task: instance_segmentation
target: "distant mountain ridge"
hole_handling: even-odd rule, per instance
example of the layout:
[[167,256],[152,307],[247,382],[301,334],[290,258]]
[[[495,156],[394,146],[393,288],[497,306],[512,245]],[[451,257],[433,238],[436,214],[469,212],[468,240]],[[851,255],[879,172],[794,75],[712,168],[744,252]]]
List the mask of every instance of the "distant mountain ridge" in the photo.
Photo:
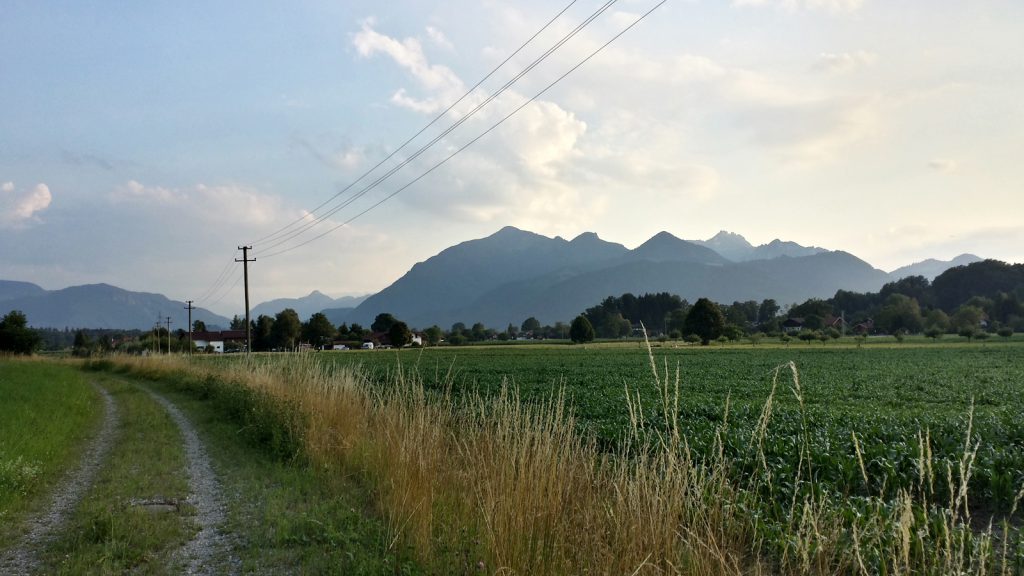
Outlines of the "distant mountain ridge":
[[709,248],[726,258],[734,262],[743,262],[757,260],[778,258],[782,256],[797,257],[813,255],[829,251],[823,248],[813,246],[807,247],[793,242],[776,239],[767,244],[763,244],[756,247],[751,244],[741,235],[723,230],[708,240],[693,240],[689,242]]
[[898,268],[892,271],[889,275],[895,280],[910,276],[922,276],[931,281],[948,269],[959,266],[963,266],[984,260],[974,254],[962,254],[948,261],[944,261],[935,259],[929,259]]
[[[545,323],[566,321],[606,297],[627,293],[671,292],[693,301],[702,296],[723,302],[773,298],[781,304],[798,303],[812,297],[829,298],[839,289],[862,292],[877,291],[883,284],[913,274],[932,279],[949,268],[982,260],[968,253],[947,261],[929,259],[885,273],[848,253],[777,240],[755,247],[739,234],[723,231],[705,241],[687,241],[663,231],[632,250],[587,231],[571,240],[505,227],[492,235],[459,243],[412,267],[403,277],[375,295],[334,299],[316,290],[301,298],[284,298],[261,303],[251,310],[253,318],[293,307],[303,319],[322,310],[334,324],[357,322],[367,327],[379,312],[389,312],[414,327],[449,326],[455,322],[482,322],[497,329],[533,316]],[[187,314],[185,304],[155,293],[133,292],[105,284],[77,286],[52,291],[28,282],[0,280],[0,313],[15,309],[24,311],[33,327],[151,329],[158,318],[172,318],[171,329],[185,328]],[[231,320],[201,308],[193,311],[193,319],[205,322],[210,327],[227,327]]]
[[[0,281],[0,307],[5,313],[10,310],[20,310],[26,314],[30,326],[37,327],[66,328],[152,329],[159,319],[162,326],[166,326],[166,318],[171,317],[171,330],[187,329],[188,315],[184,302],[171,300],[159,294],[130,291],[106,284],[81,285],[50,291],[30,283]],[[209,326],[228,327],[231,320],[202,308],[192,310],[192,321],[201,320]],[[20,286],[16,291],[10,288],[16,284],[29,286]]]
[[283,298],[267,301],[259,304],[250,310],[250,317],[255,318],[261,315],[273,316],[287,308],[295,309],[301,320],[306,321],[312,314],[329,309],[346,308],[353,308],[363,302],[369,296],[345,296],[336,299],[326,295],[319,291],[315,290],[306,296],[298,298]]
[[891,276],[848,253],[777,240],[754,248],[741,235],[723,232],[704,242],[686,241],[662,231],[632,250],[603,240],[593,233],[585,233],[570,241],[506,227],[485,238],[463,242],[413,266],[407,274],[351,311],[345,320],[366,325],[380,312],[388,312],[414,326],[447,325],[456,322],[480,322],[493,327],[518,324],[531,315],[544,322],[565,321],[610,295],[668,291],[693,301],[702,296],[723,302],[772,298],[782,303],[800,302],[811,297],[831,297],[839,289],[876,292]]

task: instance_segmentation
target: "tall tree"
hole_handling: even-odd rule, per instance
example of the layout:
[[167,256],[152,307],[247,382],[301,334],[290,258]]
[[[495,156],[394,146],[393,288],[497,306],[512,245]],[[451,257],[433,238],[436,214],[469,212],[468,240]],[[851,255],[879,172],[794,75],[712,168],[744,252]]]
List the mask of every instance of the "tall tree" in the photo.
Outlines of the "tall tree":
[[539,320],[532,316],[523,321],[521,328],[521,332],[526,333],[538,333],[541,329],[541,324]]
[[395,321],[391,326],[388,332],[388,335],[392,345],[397,348],[403,347],[411,342],[412,336],[411,331],[405,322]]
[[326,346],[332,343],[337,331],[328,318],[321,311],[313,314],[307,322],[302,326],[302,338],[316,347],[321,347]]
[[302,323],[296,311],[290,307],[280,312],[275,316],[271,334],[271,338],[275,347],[290,350],[295,348],[301,334]]
[[255,320],[255,325],[252,334],[253,344],[253,351],[266,351],[274,348],[273,335],[273,328],[276,318],[262,314]]
[[424,331],[424,335],[429,345],[434,346],[438,345],[443,337],[443,333],[440,327],[436,325],[432,325]]
[[12,310],[0,320],[0,351],[12,352],[16,354],[31,354],[40,346],[41,336],[27,325],[27,318],[23,312],[16,310]]
[[371,325],[371,330],[376,333],[388,333],[392,325],[398,321],[391,313],[380,313],[375,318],[375,319]]
[[722,312],[715,303],[706,298],[701,298],[696,302],[687,315],[685,323],[685,334],[697,334],[701,339],[702,345],[708,345],[710,341],[716,339],[723,334],[725,322]]
[[593,326],[585,315],[579,315],[571,322],[569,333],[570,339],[575,343],[583,343],[593,341],[595,337],[595,332]]
[[912,333],[917,333],[923,330],[923,320],[917,299],[898,293],[891,293],[886,300],[885,304],[876,316],[876,327],[887,333],[894,334],[899,332]]
[[[194,332],[206,332],[207,328],[205,324],[202,320],[194,320],[192,330]],[[244,330],[244,320],[242,320],[242,327]]]

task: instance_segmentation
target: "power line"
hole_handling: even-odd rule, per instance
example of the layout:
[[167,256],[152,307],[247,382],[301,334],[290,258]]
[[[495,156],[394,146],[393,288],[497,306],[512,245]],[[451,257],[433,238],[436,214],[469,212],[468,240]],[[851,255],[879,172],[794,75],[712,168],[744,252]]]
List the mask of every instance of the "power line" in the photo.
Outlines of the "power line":
[[602,6],[533,61],[499,89],[484,100],[442,132],[397,165],[350,197],[328,211],[287,234],[280,235],[263,249],[270,250],[280,246],[312,229],[334,214],[347,207],[424,153],[430,148],[468,120],[483,108],[502,94],[518,81],[585,28],[611,7],[618,0],[607,0]]
[[534,101],[576,70],[586,63],[668,1],[662,0],[651,8],[622,30],[579,62],[518,107],[468,142],[415,178],[369,207],[341,223],[320,234],[295,245],[278,251],[263,255],[262,258],[269,258],[286,253],[306,245],[327,235],[344,226],[381,205],[435,170],[472,145]]
[[[208,303],[206,307],[210,307],[215,305],[222,301],[224,297],[236,288],[242,279],[242,273],[236,270],[235,275],[235,279],[233,283],[221,292],[219,296]],[[235,262],[233,260],[232,264]]]
[[[392,158],[437,122],[443,118],[454,108],[471,94],[548,28],[578,1],[572,0],[528,39],[449,106],[374,166],[366,171],[340,191],[307,213],[314,214],[350,189]],[[306,220],[305,215],[285,226],[251,243],[256,244],[272,239],[294,226]]]

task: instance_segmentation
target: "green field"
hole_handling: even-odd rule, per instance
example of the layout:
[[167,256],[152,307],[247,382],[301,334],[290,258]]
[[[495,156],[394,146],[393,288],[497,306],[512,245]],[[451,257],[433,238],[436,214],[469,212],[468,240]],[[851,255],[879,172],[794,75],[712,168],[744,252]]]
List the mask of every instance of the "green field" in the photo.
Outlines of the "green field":
[[[801,445],[809,443],[810,468],[819,485],[838,494],[890,497],[921,479],[919,434],[929,438],[934,464],[945,477],[945,463],[955,468],[964,455],[968,422],[973,411],[970,446],[980,442],[969,492],[973,505],[995,512],[1008,510],[1024,478],[1024,342],[944,343],[931,344],[923,342],[879,345],[820,345],[700,347],[656,343],[653,353],[662,378],[667,366],[673,386],[678,368],[680,388],[679,421],[683,432],[697,453],[709,450],[722,423],[728,398],[728,426],[724,431],[726,449],[738,471],[753,472],[759,460],[751,446],[751,436],[771,391],[775,370],[793,360],[799,372],[803,409],[797,399],[788,367],[780,373],[764,450],[774,477],[782,483],[796,481]],[[581,426],[595,434],[602,445],[614,447],[630,425],[624,387],[644,398],[645,414],[654,429],[665,420],[646,347],[637,343],[579,346],[503,346],[392,351],[324,353],[320,356],[333,365],[360,366],[373,381],[385,386],[397,370],[416,372],[430,388],[439,389],[450,383],[456,395],[470,389],[495,394],[506,381],[514,385],[526,402],[545,400],[563,388]],[[856,434],[865,468],[860,468],[852,435]]]
[[5,530],[12,526],[15,519],[39,502],[69,466],[77,461],[80,448],[96,431],[104,410],[99,394],[88,382],[87,376],[70,366],[38,361],[0,358],[0,540],[9,535]]

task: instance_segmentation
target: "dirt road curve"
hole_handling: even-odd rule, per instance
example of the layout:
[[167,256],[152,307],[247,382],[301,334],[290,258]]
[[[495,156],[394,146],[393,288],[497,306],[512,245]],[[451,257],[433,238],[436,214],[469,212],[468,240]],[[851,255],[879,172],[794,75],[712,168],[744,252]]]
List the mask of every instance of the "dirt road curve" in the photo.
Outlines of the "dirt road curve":
[[231,557],[231,547],[228,537],[220,531],[219,526],[225,521],[225,508],[218,480],[210,465],[208,456],[193,426],[177,407],[164,397],[150,390],[140,386],[168,412],[179,428],[184,438],[191,493],[187,502],[196,508],[200,529],[196,536],[179,551],[176,559],[182,562],[186,575],[236,573],[237,559]]
[[93,483],[113,445],[118,422],[118,415],[116,405],[108,392],[94,383],[94,387],[100,392],[104,401],[104,418],[100,432],[92,441],[84,453],[79,465],[70,471],[58,486],[50,506],[40,515],[26,522],[26,532],[13,546],[0,556],[0,574],[13,575],[27,574],[37,569],[39,552],[59,531],[73,509]]

